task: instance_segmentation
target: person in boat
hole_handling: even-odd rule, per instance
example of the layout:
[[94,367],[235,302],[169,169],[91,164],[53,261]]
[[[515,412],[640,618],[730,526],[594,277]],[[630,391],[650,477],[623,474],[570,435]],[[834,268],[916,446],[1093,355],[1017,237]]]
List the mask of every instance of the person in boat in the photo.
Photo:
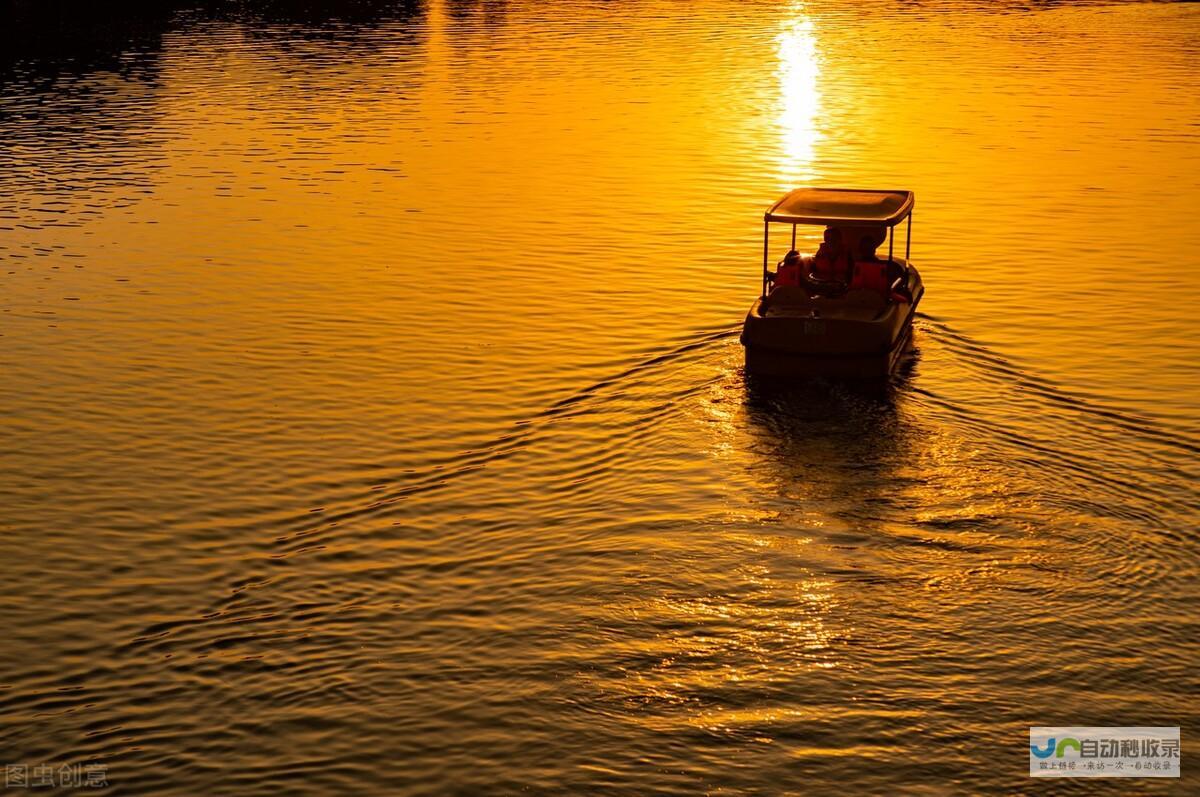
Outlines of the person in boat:
[[825,229],[823,242],[819,247],[813,258],[812,265],[812,275],[815,279],[823,281],[835,281],[844,280],[849,270],[849,254],[844,245],[844,236],[840,229],[830,226]]
[[774,277],[774,287],[799,286],[802,280],[802,258],[796,250],[790,250],[780,264]]
[[861,289],[873,291],[892,301],[910,301],[907,290],[907,286],[901,285],[897,292],[893,292],[891,287],[896,278],[903,275],[903,269],[897,264],[891,261],[881,261],[876,254],[876,249],[886,238],[886,233],[882,230],[869,230],[859,238],[858,255],[855,259],[852,278],[849,284],[849,290]]

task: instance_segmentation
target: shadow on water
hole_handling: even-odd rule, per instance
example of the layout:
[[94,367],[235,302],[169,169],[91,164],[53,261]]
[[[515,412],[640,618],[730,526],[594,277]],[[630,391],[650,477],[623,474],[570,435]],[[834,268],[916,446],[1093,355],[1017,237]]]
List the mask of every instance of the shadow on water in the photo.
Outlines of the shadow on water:
[[22,74],[49,79],[63,72],[78,74],[95,70],[106,70],[126,75],[156,61],[173,14],[182,3],[127,0],[110,3],[72,2],[68,0],[6,0],[0,4],[0,81],[11,79],[19,66]]
[[905,483],[897,474],[913,456],[914,434],[906,426],[900,409],[911,383],[916,354],[904,359],[891,379],[874,381],[781,380],[745,375],[744,407],[746,423],[754,438],[752,448],[783,499],[794,499],[808,506],[818,506],[842,519],[881,520],[881,511],[897,502],[897,489]]
[[313,3],[302,0],[262,0],[258,2],[235,2],[228,0],[117,0],[100,4],[79,0],[0,0],[0,83],[18,75],[51,80],[60,74],[80,74],[100,70],[127,75],[156,62],[164,47],[164,36],[184,22],[231,21],[250,23],[256,27],[278,25],[290,27],[289,35],[318,39],[327,37],[334,31],[346,32],[410,18],[424,12],[424,0],[327,0]]
[[[164,52],[182,50],[212,29],[237,31],[266,60],[274,61],[280,71],[302,73],[317,64],[341,65],[379,50],[380,30],[415,18],[425,10],[423,0],[338,0],[333,2],[193,0],[118,0],[104,4],[69,0],[0,0],[0,87],[9,98],[0,117],[0,135],[14,150],[0,204],[0,229],[80,226],[104,211],[126,207],[155,192],[156,173],[167,165],[168,141],[179,132],[163,128]],[[410,43],[416,41],[418,25],[403,25]],[[390,28],[385,34],[392,44],[399,38]]]

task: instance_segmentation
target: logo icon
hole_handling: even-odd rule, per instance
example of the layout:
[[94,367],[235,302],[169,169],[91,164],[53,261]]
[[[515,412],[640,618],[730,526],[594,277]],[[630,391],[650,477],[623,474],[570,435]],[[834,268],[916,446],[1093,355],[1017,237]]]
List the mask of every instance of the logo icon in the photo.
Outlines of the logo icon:
[[1047,740],[1047,745],[1045,749],[1039,749],[1037,745],[1031,743],[1030,747],[1033,754],[1037,757],[1042,759],[1049,758],[1052,754],[1058,758],[1062,758],[1067,749],[1073,747],[1077,752],[1081,752],[1081,744],[1077,739],[1069,737],[1063,739],[1056,744],[1056,739],[1052,737]]

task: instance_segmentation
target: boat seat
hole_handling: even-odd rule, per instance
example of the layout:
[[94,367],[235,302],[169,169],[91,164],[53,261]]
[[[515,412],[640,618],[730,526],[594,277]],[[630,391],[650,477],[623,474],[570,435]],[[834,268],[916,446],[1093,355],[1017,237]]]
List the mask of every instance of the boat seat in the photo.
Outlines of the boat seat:
[[785,306],[807,305],[811,303],[810,296],[804,287],[797,285],[784,285],[773,288],[768,297],[770,305]]
[[772,290],[762,305],[760,313],[765,316],[785,316],[806,315],[819,306],[802,286],[780,286]]
[[878,290],[871,288],[857,288],[846,291],[840,301],[847,306],[872,311],[877,314],[887,308],[889,302]]

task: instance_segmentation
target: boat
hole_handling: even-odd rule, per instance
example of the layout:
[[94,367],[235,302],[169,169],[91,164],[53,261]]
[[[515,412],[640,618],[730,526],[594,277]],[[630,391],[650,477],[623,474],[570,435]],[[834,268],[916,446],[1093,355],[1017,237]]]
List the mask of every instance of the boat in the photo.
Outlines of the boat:
[[[888,378],[911,343],[913,316],[925,290],[919,273],[910,261],[912,216],[915,199],[913,191],[840,188],[798,188],[787,193],[767,210],[764,216],[762,290],[746,316],[740,342],[745,346],[745,370],[748,374],[783,377]],[[797,227],[806,225],[825,226],[825,243],[812,256],[796,253]],[[787,257],[777,262],[775,272],[769,268],[772,225],[791,225],[791,246]],[[895,253],[896,227],[907,221],[903,258]],[[872,253],[887,239],[887,259]]]

